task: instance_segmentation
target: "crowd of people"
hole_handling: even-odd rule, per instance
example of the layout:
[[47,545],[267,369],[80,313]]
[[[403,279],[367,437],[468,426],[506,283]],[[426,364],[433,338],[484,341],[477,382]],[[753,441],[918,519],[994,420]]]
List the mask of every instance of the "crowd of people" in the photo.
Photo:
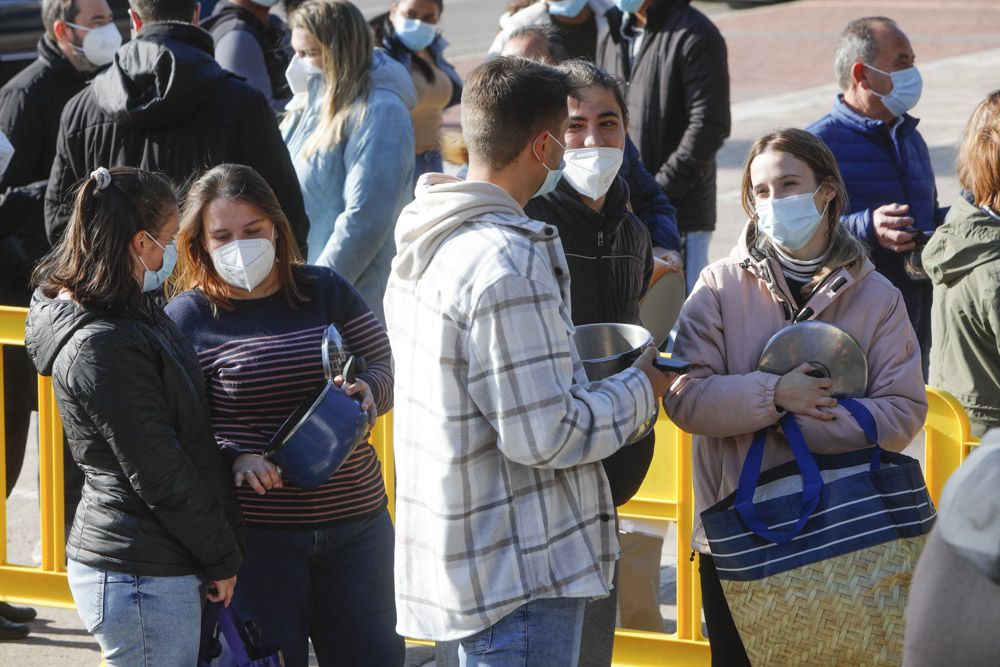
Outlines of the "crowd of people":
[[[863,405],[873,416],[882,448],[901,452],[926,419],[926,378],[960,399],[978,436],[1000,423],[1000,255],[1000,90],[981,102],[966,127],[957,162],[962,191],[950,208],[939,206],[929,151],[910,114],[923,87],[911,43],[892,18],[852,20],[837,40],[833,65],[841,91],[830,113],[804,129],[779,129],[758,138],[745,160],[740,195],[747,221],[729,257],[709,264],[708,248],[716,223],[716,156],[731,128],[727,46],[718,29],[686,0],[527,0],[509,6],[485,60],[463,81],[445,55],[441,0],[397,0],[369,22],[349,0],[130,1],[131,38],[123,43],[106,0],[41,0],[45,30],[35,62],[0,88],[0,300],[29,308],[24,350],[4,347],[7,495],[21,472],[37,373],[51,376],[66,435],[67,576],[78,611],[109,666],[197,664],[203,601],[231,603],[293,667],[307,665],[311,643],[320,665],[402,665],[405,636],[435,641],[439,665],[610,665],[620,576],[617,508],[634,495],[649,470],[656,439],[650,428],[660,408],[694,439],[694,486],[698,513],[734,493],[753,434],[765,428],[764,467],[793,459],[778,419],[791,412],[819,454],[859,450],[872,444],[823,379],[804,365],[780,376],[757,369],[761,350],[778,330],[812,319],[837,325],[856,340],[869,362]],[[331,325],[365,368],[333,379],[374,420],[394,410],[395,524],[390,520],[380,461],[367,440],[319,488],[298,488],[264,452],[281,425],[325,378],[322,342]],[[674,354],[691,364],[683,376],[659,369],[650,346],[624,371],[590,382],[572,336],[576,326],[597,323],[640,324],[639,307],[658,266],[684,274],[687,296],[672,337]],[[697,514],[694,535],[713,665],[749,664]],[[23,638],[35,611],[0,602],[0,639]],[[461,138],[449,148],[443,114],[460,104]],[[958,557],[945,537],[935,542],[934,558]]]

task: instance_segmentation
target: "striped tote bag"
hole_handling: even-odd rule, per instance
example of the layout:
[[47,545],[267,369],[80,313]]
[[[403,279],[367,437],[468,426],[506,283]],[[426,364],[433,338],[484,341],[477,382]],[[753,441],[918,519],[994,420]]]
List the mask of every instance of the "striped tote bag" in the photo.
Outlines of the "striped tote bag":
[[779,421],[796,460],[761,473],[765,431],[757,432],[743,466],[737,491],[701,514],[724,593],[751,662],[755,665],[899,665],[902,660],[905,609],[912,572],[936,514],[917,460],[879,448],[874,416],[860,403],[852,399],[840,399],[876,447],[837,455],[812,455],[792,414],[787,414]]

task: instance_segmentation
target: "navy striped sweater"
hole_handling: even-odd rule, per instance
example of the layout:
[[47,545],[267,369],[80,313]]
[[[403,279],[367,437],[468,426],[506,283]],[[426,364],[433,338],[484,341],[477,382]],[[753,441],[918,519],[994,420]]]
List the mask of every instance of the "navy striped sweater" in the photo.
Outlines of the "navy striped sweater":
[[[338,326],[348,353],[363,355],[369,369],[358,376],[370,385],[380,415],[392,408],[392,363],[390,345],[384,328],[347,280],[327,268],[302,266],[297,269],[305,278],[301,289],[310,300],[296,309],[289,309],[282,291],[257,300],[233,300],[234,310],[219,309],[219,317],[214,317],[208,300],[199,290],[184,292],[167,305],[166,311],[194,345],[209,389],[209,403],[216,440],[231,464],[240,453],[262,453],[279,426],[324,378],[320,351],[323,332],[330,322]],[[294,487],[286,480],[282,489],[272,489],[260,497],[246,484],[237,490],[246,523],[272,527],[313,528],[341,519],[364,516],[382,507],[386,501],[379,460],[370,444],[361,446],[328,481],[316,489],[306,490]]]

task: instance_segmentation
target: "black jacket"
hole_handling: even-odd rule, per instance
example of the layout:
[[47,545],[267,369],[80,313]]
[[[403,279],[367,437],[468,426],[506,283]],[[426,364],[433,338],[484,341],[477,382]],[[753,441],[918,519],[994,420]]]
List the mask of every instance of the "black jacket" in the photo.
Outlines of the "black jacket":
[[202,171],[225,162],[250,165],[271,185],[301,247],[305,249],[308,225],[298,180],[272,111],[262,94],[219,66],[213,57],[213,37],[203,30],[190,24],[160,23],[144,25],[137,37],[120,48],[113,64],[67,104],[62,116],[56,156],[46,194],[46,229],[52,242],[62,234],[73,206],[69,194],[74,184],[99,166],[126,165],[167,173],[181,188],[195,179]]
[[50,300],[35,292],[26,328],[26,346],[38,372],[51,376],[69,447],[86,480],[67,545],[67,557],[92,567],[149,576],[199,575],[216,581],[236,575],[241,560],[237,534],[243,525],[232,482],[212,432],[203,377],[193,349],[170,319],[147,298],[141,311],[112,315],[83,308],[71,300]]
[[[530,200],[525,207],[526,215],[557,227],[570,272],[571,286],[571,314],[574,325],[605,322],[639,324],[639,301],[645,293],[653,271],[652,244],[647,227],[628,209],[629,190],[619,176],[609,189],[602,212],[597,212],[583,204],[579,194],[563,178],[553,193]],[[645,438],[625,447],[603,461],[615,505],[622,505],[636,493],[650,465],[654,446],[654,437],[652,433]]]
[[726,44],[715,25],[700,12],[688,5],[689,0],[655,0],[648,12],[644,38],[636,62],[630,63],[630,41],[622,36],[622,13],[615,8],[608,13],[609,32],[598,45],[598,62],[604,69],[626,81],[626,97],[630,118],[630,134],[638,147],[644,163],[676,207],[680,232],[714,230],[716,221],[716,153],[730,133],[730,102]]
[[22,186],[38,181],[48,181],[56,151],[56,143],[62,110],[69,100],[83,90],[92,74],[77,71],[49,37],[43,37],[37,44],[38,58],[4,85],[0,92],[0,130],[7,135],[16,151],[5,173],[0,174],[0,192],[11,186]]

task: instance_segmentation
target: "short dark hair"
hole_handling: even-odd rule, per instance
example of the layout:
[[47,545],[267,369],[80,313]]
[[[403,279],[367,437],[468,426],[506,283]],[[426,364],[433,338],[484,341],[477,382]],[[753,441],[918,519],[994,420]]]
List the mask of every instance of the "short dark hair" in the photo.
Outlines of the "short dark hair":
[[42,5],[41,9],[43,26],[47,35],[54,38],[54,25],[56,21],[74,22],[79,11],[76,0],[42,0]]
[[550,64],[558,64],[570,58],[563,36],[550,24],[530,24],[515,29],[507,38],[507,42],[522,38],[535,36],[545,40]]
[[597,86],[605,89],[613,95],[620,108],[622,120],[628,122],[628,110],[619,80],[590,61],[579,59],[565,61],[560,67],[570,78],[573,89],[569,95],[577,100],[576,93],[579,89]]
[[518,57],[498,57],[479,66],[470,75],[463,90],[461,109],[461,123],[471,160],[481,161],[492,169],[500,169],[514,161],[533,137],[542,130],[554,131],[567,115],[566,99],[571,90],[571,84],[566,74],[551,66]]
[[851,70],[857,61],[870,65],[875,60],[878,48],[874,31],[875,27],[889,27],[898,29],[896,22],[889,18],[882,16],[872,16],[858,19],[850,22],[844,29],[838,39],[834,53],[834,69],[840,88],[845,91],[849,89],[851,82]]
[[135,277],[136,259],[130,246],[135,233],[145,231],[155,238],[171,216],[177,212],[177,198],[174,186],[165,176],[131,167],[114,167],[110,169],[111,181],[104,189],[97,189],[97,178],[90,176],[77,187],[71,219],[66,231],[53,249],[38,265],[33,274],[33,280],[46,296],[54,297],[63,289],[68,290],[81,306],[117,312],[133,309],[141,304],[142,290]]
[[132,10],[145,22],[152,23],[170,21],[188,23],[192,22],[197,5],[197,0],[128,0]]

